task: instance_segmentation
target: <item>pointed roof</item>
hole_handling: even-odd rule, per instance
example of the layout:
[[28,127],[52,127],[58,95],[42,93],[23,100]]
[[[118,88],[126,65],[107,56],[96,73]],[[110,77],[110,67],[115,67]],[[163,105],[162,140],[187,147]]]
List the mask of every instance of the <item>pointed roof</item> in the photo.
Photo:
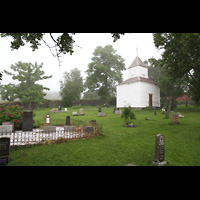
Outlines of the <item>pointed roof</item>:
[[142,61],[137,55],[135,59],[129,67],[128,69],[133,67],[138,66],[146,67],[148,66],[144,63]]
[[128,84],[140,81],[141,82],[145,82],[157,85],[158,84],[154,81],[150,79],[142,77],[137,76],[137,77],[130,78],[126,80],[119,84],[118,85]]

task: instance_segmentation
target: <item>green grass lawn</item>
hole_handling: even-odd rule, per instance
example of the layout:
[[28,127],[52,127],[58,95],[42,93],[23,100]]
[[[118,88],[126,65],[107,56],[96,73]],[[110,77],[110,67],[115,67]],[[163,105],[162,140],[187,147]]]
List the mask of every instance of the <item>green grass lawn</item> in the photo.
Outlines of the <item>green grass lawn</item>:
[[[34,146],[30,148],[23,147],[10,151],[11,159],[8,166],[122,166],[131,163],[135,164],[137,166],[152,166],[152,160],[154,159],[155,143],[155,136],[162,133],[165,137],[165,159],[167,162],[167,166],[196,166],[200,165],[200,117],[199,108],[190,107],[188,108],[183,107],[175,111],[180,111],[185,117],[180,119],[179,117],[180,124],[176,125],[170,125],[171,117],[171,113],[169,119],[164,119],[165,115],[163,115],[161,111],[158,111],[156,116],[153,111],[148,111],[144,110],[140,111],[134,111],[136,118],[135,122],[136,128],[131,128],[123,127],[124,124],[120,115],[113,115],[113,107],[106,108],[102,108],[102,112],[106,113],[106,117],[97,117],[98,107],[89,107],[86,110],[83,106],[85,115],[76,117],[72,116],[72,111],[76,111],[79,113],[80,107],[72,107],[68,109],[69,113],[50,113],[51,119],[59,119],[64,118],[68,115],[72,118],[81,120],[87,122],[90,120],[96,119],[97,123],[102,124],[103,128],[103,135],[87,139],[72,140],[65,143],[44,145]],[[44,115],[48,113],[50,108],[34,109],[35,116],[34,119],[42,119]],[[145,120],[145,117],[150,117],[152,121]]]

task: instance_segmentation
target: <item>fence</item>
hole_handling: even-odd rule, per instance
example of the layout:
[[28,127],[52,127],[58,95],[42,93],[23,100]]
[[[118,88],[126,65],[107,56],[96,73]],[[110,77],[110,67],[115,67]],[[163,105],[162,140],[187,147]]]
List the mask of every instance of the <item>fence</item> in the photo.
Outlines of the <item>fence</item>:
[[0,138],[6,137],[10,137],[10,146],[14,146],[29,145],[41,143],[48,143],[52,141],[58,142],[67,141],[67,140],[85,138],[90,138],[102,134],[102,125],[86,126],[80,125],[84,122],[78,121],[74,121],[74,124],[80,124],[79,126],[50,126],[48,130],[45,126],[44,129],[42,129],[37,128],[32,131],[25,131],[25,132],[21,130],[15,131],[11,133],[0,133]]

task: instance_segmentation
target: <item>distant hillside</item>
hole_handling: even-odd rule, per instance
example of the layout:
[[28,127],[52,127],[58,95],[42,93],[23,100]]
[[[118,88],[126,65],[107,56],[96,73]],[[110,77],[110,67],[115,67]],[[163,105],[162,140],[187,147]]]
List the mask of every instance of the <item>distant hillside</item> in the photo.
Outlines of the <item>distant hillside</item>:
[[47,92],[46,96],[44,96],[45,99],[54,100],[61,100],[61,96],[59,95],[59,91],[55,91],[57,92]]

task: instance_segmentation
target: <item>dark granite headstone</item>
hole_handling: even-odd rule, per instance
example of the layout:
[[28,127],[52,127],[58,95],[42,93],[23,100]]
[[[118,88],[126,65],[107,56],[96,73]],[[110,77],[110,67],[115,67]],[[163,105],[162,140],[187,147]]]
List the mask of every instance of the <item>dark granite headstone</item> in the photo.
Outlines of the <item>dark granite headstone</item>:
[[6,138],[0,138],[0,165],[5,164],[7,164],[9,162],[10,158],[10,138],[4,137]]
[[61,111],[62,107],[60,106],[58,106],[58,110]]
[[152,161],[152,164],[156,166],[160,166],[161,165],[166,164],[165,157],[165,147],[164,140],[164,136],[160,134],[158,134],[157,136],[156,134],[155,150],[155,154],[154,161]]
[[33,111],[24,111],[23,113],[23,117],[22,130],[25,131],[32,131],[33,129]]
[[66,125],[70,125],[70,116],[67,116],[66,119]]
[[98,112],[101,112],[101,107],[99,107]]

